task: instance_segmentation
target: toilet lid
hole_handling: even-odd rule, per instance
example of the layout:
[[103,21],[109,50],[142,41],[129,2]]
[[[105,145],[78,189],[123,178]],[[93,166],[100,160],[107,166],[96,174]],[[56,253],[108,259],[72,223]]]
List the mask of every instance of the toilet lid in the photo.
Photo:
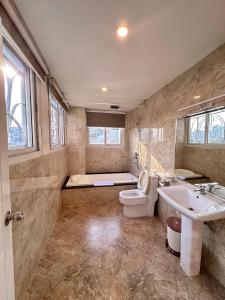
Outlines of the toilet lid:
[[146,193],[148,188],[149,182],[149,175],[147,170],[144,170],[140,173],[137,185],[138,189],[142,190],[145,195]]

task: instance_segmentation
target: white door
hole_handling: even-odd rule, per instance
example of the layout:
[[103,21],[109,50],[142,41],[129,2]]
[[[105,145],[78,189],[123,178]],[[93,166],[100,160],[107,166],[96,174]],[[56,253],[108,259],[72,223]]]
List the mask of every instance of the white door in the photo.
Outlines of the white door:
[[5,226],[5,216],[7,211],[11,211],[10,193],[9,176],[8,153],[7,130],[6,120],[5,105],[4,81],[3,70],[2,42],[2,30],[1,19],[0,22],[0,300],[15,300],[14,285],[13,260],[12,233],[12,226],[10,221],[9,226]]

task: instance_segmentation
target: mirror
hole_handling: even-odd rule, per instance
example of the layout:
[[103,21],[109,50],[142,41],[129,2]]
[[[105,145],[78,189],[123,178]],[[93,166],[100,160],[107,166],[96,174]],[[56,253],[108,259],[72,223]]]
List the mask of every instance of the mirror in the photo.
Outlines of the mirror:
[[213,109],[196,113],[183,118],[177,119],[176,134],[175,163],[175,176],[192,184],[214,183],[213,182],[219,183],[210,191],[213,193],[225,198],[225,107]]

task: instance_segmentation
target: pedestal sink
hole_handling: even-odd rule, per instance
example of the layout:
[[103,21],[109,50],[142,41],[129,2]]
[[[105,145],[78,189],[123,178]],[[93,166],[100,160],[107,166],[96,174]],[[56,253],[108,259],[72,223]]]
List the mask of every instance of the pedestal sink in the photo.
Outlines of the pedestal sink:
[[202,246],[203,223],[206,221],[210,221],[225,218],[225,200],[210,193],[203,195],[198,192],[195,192],[193,186],[189,184],[179,184],[168,187],[162,187],[158,188],[158,192],[163,199],[182,214],[181,241],[181,253],[180,264],[184,271],[190,276],[195,276],[199,274],[200,270]]

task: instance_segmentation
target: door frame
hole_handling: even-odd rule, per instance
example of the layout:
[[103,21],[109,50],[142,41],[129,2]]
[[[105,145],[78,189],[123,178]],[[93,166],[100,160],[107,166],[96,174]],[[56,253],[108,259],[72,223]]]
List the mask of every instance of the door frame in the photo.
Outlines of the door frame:
[[5,95],[3,67],[3,40],[2,36],[3,30],[2,23],[0,17],[0,223],[0,240],[3,244],[2,251],[4,253],[0,253],[2,261],[0,265],[0,281],[1,279],[0,288],[0,299],[5,300],[15,300],[14,271],[13,253],[12,230],[12,226],[11,221],[8,226],[5,226],[4,221],[5,215],[7,211],[11,211],[10,188],[9,170],[8,149],[7,126],[6,118],[5,101]]

